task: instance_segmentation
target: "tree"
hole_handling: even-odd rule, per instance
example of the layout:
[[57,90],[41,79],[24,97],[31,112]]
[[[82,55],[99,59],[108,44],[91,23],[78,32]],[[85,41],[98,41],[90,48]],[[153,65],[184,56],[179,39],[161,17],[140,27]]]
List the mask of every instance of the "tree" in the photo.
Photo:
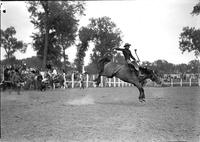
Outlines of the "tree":
[[84,63],[84,58],[86,54],[84,53],[87,51],[89,43],[89,41],[93,40],[95,36],[95,34],[93,30],[88,28],[89,27],[81,27],[79,31],[79,38],[80,42],[77,46],[77,50],[76,59],[75,58],[74,63],[76,67],[77,71],[82,72],[82,70]]
[[[93,61],[96,60],[96,61],[101,57],[103,56],[108,52],[112,53],[114,56],[117,52],[112,50],[114,49],[112,48],[120,46],[121,41],[121,31],[117,28],[115,23],[111,21],[111,18],[107,17],[102,17],[100,18],[91,18],[90,21],[89,28],[93,30],[94,32],[95,37],[93,41],[95,45],[94,50],[93,48],[93,53],[91,56],[91,60],[94,55]],[[95,56],[94,54],[95,52]]]
[[[195,52],[195,56],[199,56],[200,54],[200,29],[196,29],[193,27],[185,27],[184,26],[183,31],[180,35],[179,48],[182,52],[188,51],[189,52],[193,51]],[[194,15],[199,15],[200,11],[200,1],[198,4],[193,7],[193,10],[191,14]]]
[[175,67],[174,64],[170,63],[169,63],[165,60],[157,60],[152,63],[152,68],[158,70],[161,74],[165,74],[174,73],[175,69],[174,71]]
[[188,64],[190,71],[190,73],[198,73],[199,72],[200,62],[199,60],[191,60]]
[[17,51],[19,51],[23,53],[25,53],[27,46],[27,44],[23,43],[23,41],[16,40],[18,39],[13,36],[17,33],[16,32],[15,28],[11,26],[12,27],[7,28],[4,32],[1,28],[1,40],[0,38],[1,46],[5,50],[6,54],[5,57],[6,57],[8,61],[12,58],[14,57],[14,53]]
[[14,65],[19,64],[19,60],[17,60],[15,56],[12,57],[8,59],[9,58],[7,58],[1,61],[1,65]]
[[92,50],[93,52],[90,57],[91,61],[91,63],[97,63],[97,62],[99,58],[104,56],[108,52],[115,56],[116,52],[117,51],[113,51],[113,48],[116,47],[120,46],[121,41],[121,32],[114,22],[111,21],[111,18],[107,17],[103,17],[99,18],[91,18],[90,21],[90,25],[89,23],[87,27],[82,27],[79,31],[79,38],[81,42],[78,49],[76,61],[76,64],[80,72],[82,67],[78,67],[83,65],[83,59],[85,56],[85,51],[87,51],[88,46],[88,42],[91,41],[94,43],[94,49]]
[[36,56],[34,56],[29,58],[23,59],[21,60],[24,61],[25,61],[27,66],[28,67],[32,68],[41,69],[42,67],[42,63],[38,57]]
[[192,28],[188,27],[184,27],[183,30],[183,31],[180,36],[181,36],[180,38],[179,47],[182,52],[188,51],[189,52],[194,51],[196,56],[198,56],[200,53],[200,29],[195,29],[193,26]]
[[151,65],[153,64],[148,61],[143,61],[141,65],[142,66],[149,67],[153,66]]
[[198,2],[193,8],[192,14],[195,15],[199,15],[200,13],[200,2]]
[[43,59],[43,68],[44,68],[46,64],[46,60],[52,60],[55,64],[59,61],[60,61],[63,56],[64,60],[64,63],[67,58],[65,54],[65,52],[66,48],[73,44],[75,40],[77,29],[78,31],[78,21],[77,16],[82,15],[83,15],[84,7],[84,2],[74,1],[29,1],[28,4],[29,5],[28,10],[31,14],[31,21],[34,25],[39,31],[38,33],[33,34],[34,44],[35,50],[37,51],[37,55],[42,59]]
[[176,69],[178,73],[179,73],[183,74],[187,72],[189,67],[188,66],[187,64],[181,63],[183,64],[179,64],[175,66]]

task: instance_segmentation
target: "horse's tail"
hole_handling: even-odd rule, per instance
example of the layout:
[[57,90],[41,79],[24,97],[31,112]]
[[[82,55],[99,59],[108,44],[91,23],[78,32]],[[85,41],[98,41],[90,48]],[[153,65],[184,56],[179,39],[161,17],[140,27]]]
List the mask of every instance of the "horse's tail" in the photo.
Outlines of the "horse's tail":
[[98,77],[93,81],[95,81],[97,86],[100,84],[100,77],[104,70],[104,65],[112,60],[107,57],[102,57],[104,58],[100,58],[97,63],[98,75]]
[[103,69],[105,64],[111,61],[112,60],[107,57],[102,57],[104,58],[100,58],[98,61],[97,66],[100,71]]

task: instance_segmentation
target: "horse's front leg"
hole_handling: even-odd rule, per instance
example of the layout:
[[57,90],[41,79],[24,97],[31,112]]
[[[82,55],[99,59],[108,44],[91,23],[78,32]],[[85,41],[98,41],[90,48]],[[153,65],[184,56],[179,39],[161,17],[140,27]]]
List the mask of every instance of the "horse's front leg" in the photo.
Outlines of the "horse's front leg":
[[139,83],[135,83],[135,85],[138,89],[140,94],[139,95],[139,101],[141,102],[145,102],[145,95],[144,90],[141,83],[137,82]]
[[141,86],[141,88],[138,88],[140,93],[139,98],[140,103],[141,102],[145,102],[145,97],[144,90]]

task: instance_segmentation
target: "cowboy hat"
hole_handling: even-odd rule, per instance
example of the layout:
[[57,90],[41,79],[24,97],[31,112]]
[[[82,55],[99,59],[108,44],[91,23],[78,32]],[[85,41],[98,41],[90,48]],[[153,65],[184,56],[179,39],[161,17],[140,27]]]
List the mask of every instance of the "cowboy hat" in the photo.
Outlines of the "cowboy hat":
[[125,43],[124,47],[130,47],[131,45],[132,44],[126,43]]

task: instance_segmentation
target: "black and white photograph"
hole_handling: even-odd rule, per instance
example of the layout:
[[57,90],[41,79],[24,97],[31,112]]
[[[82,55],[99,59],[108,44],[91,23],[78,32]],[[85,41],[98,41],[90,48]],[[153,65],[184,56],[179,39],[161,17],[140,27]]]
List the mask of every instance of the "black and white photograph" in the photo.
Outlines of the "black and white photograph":
[[50,1],[46,0],[36,1],[3,1],[0,4],[0,94],[1,121],[0,142],[6,142],[200,142],[200,13],[200,0],[80,0],[74,0]]

